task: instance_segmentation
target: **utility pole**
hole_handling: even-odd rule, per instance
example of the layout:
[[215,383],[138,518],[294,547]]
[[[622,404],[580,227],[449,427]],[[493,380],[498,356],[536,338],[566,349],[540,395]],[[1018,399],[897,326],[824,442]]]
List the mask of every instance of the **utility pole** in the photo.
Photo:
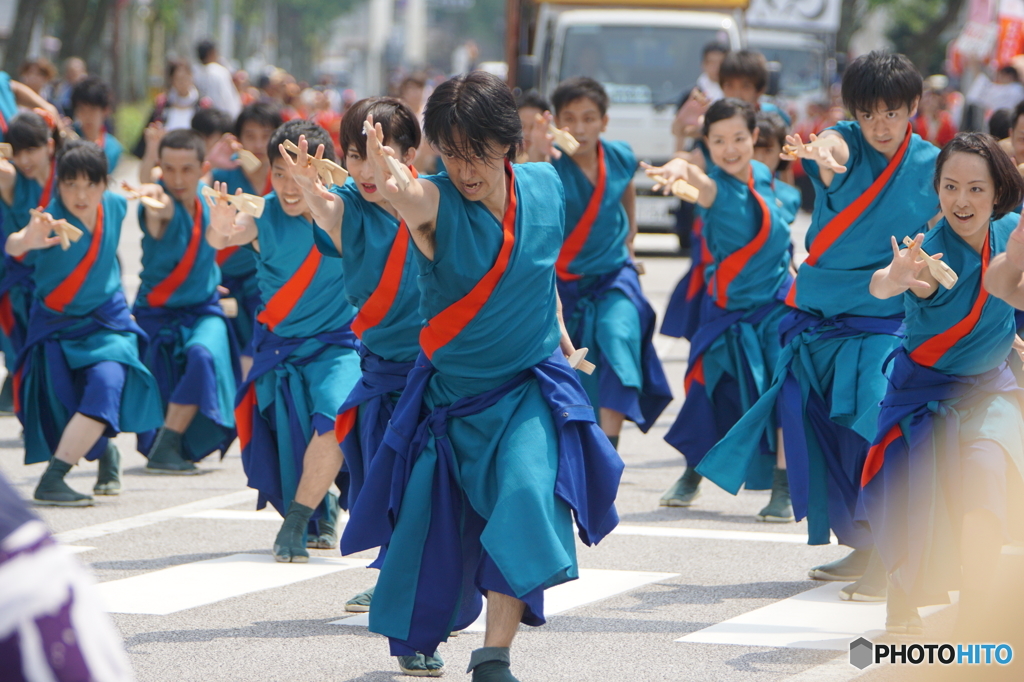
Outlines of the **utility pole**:
[[521,0],[506,0],[506,25],[505,48],[505,59],[507,66],[507,83],[512,89],[517,85],[518,73],[521,9]]
[[413,68],[422,67],[426,62],[426,46],[427,12],[426,0],[407,0],[405,10],[404,25],[405,40],[403,57],[406,64]]

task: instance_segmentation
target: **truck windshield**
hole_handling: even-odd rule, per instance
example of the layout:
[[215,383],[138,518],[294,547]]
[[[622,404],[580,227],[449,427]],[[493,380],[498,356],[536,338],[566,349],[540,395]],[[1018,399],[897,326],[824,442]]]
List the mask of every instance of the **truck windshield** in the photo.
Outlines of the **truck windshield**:
[[763,53],[768,61],[775,61],[781,65],[780,84],[780,94],[790,96],[797,96],[823,89],[823,73],[825,65],[825,59],[822,52],[811,49],[802,50],[798,49],[766,47],[751,47]]
[[713,41],[729,44],[728,35],[722,30],[678,27],[593,25],[570,25],[566,30],[558,81],[577,76],[590,76],[604,85],[612,102],[622,104],[675,104],[684,92],[693,86],[701,72],[701,56],[703,45]]

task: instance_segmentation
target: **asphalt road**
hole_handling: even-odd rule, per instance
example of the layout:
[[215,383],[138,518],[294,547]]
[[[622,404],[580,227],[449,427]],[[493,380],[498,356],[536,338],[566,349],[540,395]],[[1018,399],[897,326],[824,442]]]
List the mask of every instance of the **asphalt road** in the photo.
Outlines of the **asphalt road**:
[[[767,502],[768,492],[742,492],[736,498],[705,482],[703,496],[692,509],[658,508],[658,498],[683,470],[683,458],[661,439],[680,406],[679,395],[648,435],[627,425],[619,447],[627,466],[617,502],[623,528],[594,548],[578,547],[583,576],[576,589],[548,595],[548,609],[558,611],[543,628],[522,628],[512,652],[513,671],[524,682],[579,682],[585,680],[780,680],[823,681],[852,679],[859,671],[847,662],[847,642],[881,625],[878,606],[840,603],[822,584],[806,579],[807,568],[845,555],[838,546],[810,547],[803,543],[805,524],[770,525],[755,523],[753,515]],[[376,575],[357,562],[339,560],[337,551],[310,551],[318,559],[309,565],[274,565],[268,554],[280,520],[273,512],[253,513],[255,495],[247,490],[236,445],[223,461],[202,462],[203,476],[184,478],[147,476],[132,434],[117,438],[125,458],[125,492],[87,509],[38,509],[41,516],[93,571],[141,681],[355,680],[373,682],[401,679],[384,639],[358,626],[333,623],[344,617],[344,601],[373,583]],[[644,289],[659,312],[689,261],[670,255],[672,237],[641,235],[638,245],[645,254]],[[0,468],[28,498],[45,465],[23,466],[19,424],[10,416],[0,418]],[[449,679],[469,679],[464,672],[471,651],[482,645],[482,633],[469,631],[441,646]],[[657,344],[673,387],[681,388],[688,350],[687,343],[660,337]],[[120,253],[130,297],[136,288],[140,237],[137,225],[125,225]],[[926,641],[945,641],[956,606],[927,617]],[[84,464],[68,476],[72,487],[91,490],[96,465]],[[867,679],[904,679],[901,669],[875,666]]]

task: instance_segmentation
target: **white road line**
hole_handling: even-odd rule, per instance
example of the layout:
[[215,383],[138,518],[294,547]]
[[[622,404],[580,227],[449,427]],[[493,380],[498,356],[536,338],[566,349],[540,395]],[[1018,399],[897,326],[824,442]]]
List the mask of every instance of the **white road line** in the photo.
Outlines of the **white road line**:
[[86,552],[91,551],[97,548],[89,546],[71,545],[59,545],[64,549],[73,554],[77,554]]
[[258,491],[248,489],[232,493],[213,497],[169,508],[59,533],[54,536],[58,541],[68,544],[150,525],[171,519],[180,518],[189,514],[206,510],[228,507],[248,502],[255,503]]
[[[806,544],[809,538],[804,534],[764,532],[679,528],[647,526],[619,525],[613,530],[611,534],[626,535],[687,538],[698,539],[751,541],[768,542],[777,542],[797,544]],[[837,544],[836,538],[832,536],[830,544]]]
[[283,518],[272,507],[268,506],[267,508],[261,511],[222,509],[213,509],[194,513],[186,515],[185,518],[196,518],[218,520],[247,521],[267,521],[281,523]]
[[237,554],[220,558],[181,565],[129,578],[101,583],[98,587],[108,612],[134,614],[165,615],[250,593],[269,589],[319,577],[343,570],[365,567],[369,560],[317,557],[311,557],[308,564],[277,563],[271,555]]
[[[562,613],[575,608],[629,591],[651,583],[675,577],[679,574],[595,569],[580,569],[580,578],[544,591],[545,615],[550,616]],[[333,625],[358,626],[366,627],[368,623],[368,614],[359,614],[332,622]],[[471,632],[484,632],[486,617],[486,599],[484,609],[476,621],[465,630]]]
[[[848,651],[850,642],[859,637],[873,638],[885,634],[886,604],[880,603],[845,602],[839,599],[838,593],[847,583],[832,582],[687,635],[676,642],[815,649]],[[921,616],[926,617],[946,607],[934,606],[920,609]]]

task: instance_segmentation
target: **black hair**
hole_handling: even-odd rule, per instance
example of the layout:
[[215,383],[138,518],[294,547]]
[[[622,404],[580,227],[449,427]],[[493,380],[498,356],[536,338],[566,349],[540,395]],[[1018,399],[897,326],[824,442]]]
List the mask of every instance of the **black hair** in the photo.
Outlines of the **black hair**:
[[547,99],[540,94],[536,89],[531,89],[520,94],[517,99],[517,109],[530,108],[536,108],[543,112],[551,110],[551,106]]
[[751,50],[727,51],[720,67],[719,76],[719,83],[725,85],[726,81],[743,79],[749,80],[758,92],[766,91],[769,75],[767,61],[762,53]]
[[[355,147],[360,157],[366,159],[366,139],[363,126],[368,116],[372,113],[375,123],[380,123],[386,144],[392,147],[402,157],[409,149],[418,148],[421,142],[421,134],[419,122],[409,107],[396,98],[386,97],[373,97],[360,100],[349,108],[342,120],[340,131],[341,157],[346,156],[350,147]],[[315,151],[316,147],[310,143],[310,150]]]
[[1013,110],[1012,118],[1010,122],[1010,129],[1011,131],[1016,128],[1019,122],[1021,117],[1024,116],[1024,100],[1022,100]]
[[848,65],[843,75],[841,89],[844,105],[855,116],[859,113],[873,113],[881,100],[892,111],[906,105],[908,111],[923,94],[923,80],[921,74],[905,55],[880,51],[873,51],[856,59]]
[[225,133],[232,132],[234,128],[234,123],[229,114],[219,109],[211,107],[201,108],[193,115],[190,127],[205,138],[214,135],[221,135]]
[[169,89],[175,73],[178,69],[183,68],[191,71],[191,66],[188,61],[181,59],[170,59],[167,64],[166,72],[167,85]]
[[81,176],[87,177],[89,181],[99,184],[107,184],[107,159],[102,149],[94,142],[82,140],[73,140],[66,143],[58,153],[56,159],[57,182],[71,181]]
[[49,139],[59,140],[59,136],[55,135],[44,118],[33,111],[25,111],[12,118],[7,131],[4,136],[4,140],[11,144],[14,153],[16,154],[24,150],[44,147]]
[[[989,133],[998,140],[1004,139],[1010,136],[1011,130],[1016,120],[1014,117],[1014,110],[1004,108],[994,111],[990,118],[988,124]],[[1017,109],[1021,109],[1020,104]],[[1020,112],[1024,115],[1024,110]]]
[[71,106],[73,111],[80,105],[91,105],[106,109],[112,105],[113,95],[110,86],[98,76],[88,76],[73,87],[71,94]]
[[277,107],[267,103],[257,102],[244,107],[239,114],[235,122],[235,135],[240,138],[245,124],[252,122],[275,130],[281,126],[283,122],[281,114]]
[[570,78],[563,81],[558,85],[552,94],[552,103],[556,114],[566,106],[579,99],[589,99],[597,106],[602,116],[606,115],[609,104],[609,98],[605,89],[599,82],[589,77],[582,76]]
[[279,147],[286,139],[297,144],[301,135],[305,136],[310,149],[314,153],[321,143],[324,147],[323,158],[337,162],[337,157],[333,143],[329,133],[325,129],[309,120],[301,119],[293,119],[278,127],[271,136],[267,148],[268,159],[272,165],[281,155]]
[[934,186],[937,192],[940,186],[942,172],[945,164],[954,153],[969,153],[978,155],[986,160],[995,189],[995,198],[993,210],[993,219],[998,219],[1015,210],[1024,198],[1024,180],[1008,156],[998,145],[997,141],[992,136],[978,132],[968,132],[957,134],[940,152],[936,161],[934,179]]
[[737,116],[742,116],[745,120],[748,129],[752,134],[757,126],[755,109],[748,102],[735,98],[724,98],[713,103],[704,115],[703,133],[704,137],[709,136],[711,124]]
[[729,49],[727,45],[721,42],[713,41],[704,45],[702,49],[702,60],[706,58],[709,53],[718,52],[724,55],[728,53]]
[[[782,118],[776,111],[761,111],[756,114],[756,123],[759,133],[754,147],[767,148],[773,140],[777,142],[780,148],[786,145],[787,126]],[[777,170],[785,170],[789,165],[789,160],[780,160]]]
[[197,55],[201,63],[205,63],[208,56],[217,49],[215,42],[209,39],[201,40],[197,45]]
[[204,139],[196,130],[184,129],[176,129],[166,133],[161,139],[158,151],[158,156],[165,149],[188,150],[194,150],[200,165],[205,159],[206,148]]
[[1005,75],[1011,76],[1015,81],[1020,81],[1020,76],[1018,70],[1012,65],[1006,65],[998,69],[998,73]]
[[492,146],[507,147],[506,160],[513,162],[523,142],[522,126],[513,94],[505,82],[492,74],[481,71],[474,71],[467,74],[451,78],[438,86],[428,99],[424,112],[424,132],[428,141],[445,155],[467,161],[490,157],[493,152]]

